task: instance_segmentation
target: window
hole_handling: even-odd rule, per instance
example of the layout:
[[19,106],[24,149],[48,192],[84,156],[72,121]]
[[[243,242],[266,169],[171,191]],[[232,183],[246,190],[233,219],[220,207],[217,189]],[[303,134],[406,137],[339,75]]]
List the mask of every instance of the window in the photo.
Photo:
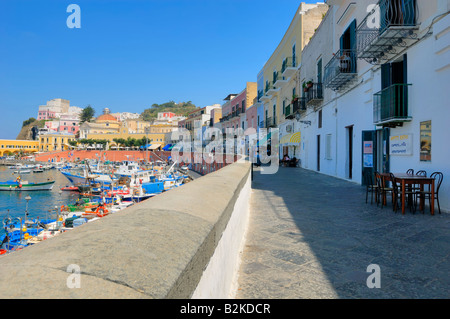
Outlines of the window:
[[333,159],[331,157],[331,150],[332,136],[331,134],[327,134],[326,136],[325,143],[326,143],[325,148],[325,159],[329,160]]
[[293,67],[296,67],[296,45],[294,44],[292,48],[292,63]]
[[425,121],[420,123],[420,161],[426,162],[430,162],[431,160],[431,121]]
[[322,83],[322,59],[319,59],[318,63],[317,64],[317,83]]
[[318,115],[318,128],[322,128],[322,110],[319,110]]

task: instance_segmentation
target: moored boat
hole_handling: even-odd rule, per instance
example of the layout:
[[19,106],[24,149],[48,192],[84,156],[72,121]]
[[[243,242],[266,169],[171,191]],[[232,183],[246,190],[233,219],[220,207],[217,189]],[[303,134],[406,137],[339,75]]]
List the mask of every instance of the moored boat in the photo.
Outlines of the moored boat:
[[46,190],[44,191],[50,190],[52,189],[55,182],[56,181],[51,181],[40,183],[33,183],[26,181],[9,180],[11,181],[1,182],[0,183],[0,191],[41,191]]

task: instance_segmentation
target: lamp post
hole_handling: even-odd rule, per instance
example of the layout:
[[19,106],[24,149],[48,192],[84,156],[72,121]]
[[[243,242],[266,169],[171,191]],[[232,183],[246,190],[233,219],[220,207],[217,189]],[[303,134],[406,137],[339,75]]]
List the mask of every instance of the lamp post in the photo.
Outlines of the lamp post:
[[24,221],[26,221],[28,216],[28,204],[31,199],[31,198],[28,194],[25,198],[26,202],[27,201],[26,205],[25,216]]

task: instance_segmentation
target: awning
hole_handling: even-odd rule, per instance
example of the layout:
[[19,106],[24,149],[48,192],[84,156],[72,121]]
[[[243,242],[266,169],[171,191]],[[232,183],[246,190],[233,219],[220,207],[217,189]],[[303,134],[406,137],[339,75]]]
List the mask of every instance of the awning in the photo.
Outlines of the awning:
[[146,149],[151,147],[152,145],[153,144],[148,144],[144,146],[140,146],[140,149]]
[[166,145],[163,149],[162,147],[162,150],[167,151],[171,150],[172,146],[172,144],[170,144]]
[[287,145],[298,145],[301,141],[301,134],[300,132],[296,132],[296,133],[289,134],[284,136],[280,139],[280,144]]
[[158,144],[152,144],[149,148],[150,150],[154,150],[160,147],[162,145]]

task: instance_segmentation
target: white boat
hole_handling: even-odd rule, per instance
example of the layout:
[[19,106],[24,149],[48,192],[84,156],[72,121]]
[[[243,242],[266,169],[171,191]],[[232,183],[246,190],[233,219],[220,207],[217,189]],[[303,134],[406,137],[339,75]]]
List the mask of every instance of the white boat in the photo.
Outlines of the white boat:
[[33,171],[30,169],[23,169],[15,171],[14,170],[14,174],[29,174]]

